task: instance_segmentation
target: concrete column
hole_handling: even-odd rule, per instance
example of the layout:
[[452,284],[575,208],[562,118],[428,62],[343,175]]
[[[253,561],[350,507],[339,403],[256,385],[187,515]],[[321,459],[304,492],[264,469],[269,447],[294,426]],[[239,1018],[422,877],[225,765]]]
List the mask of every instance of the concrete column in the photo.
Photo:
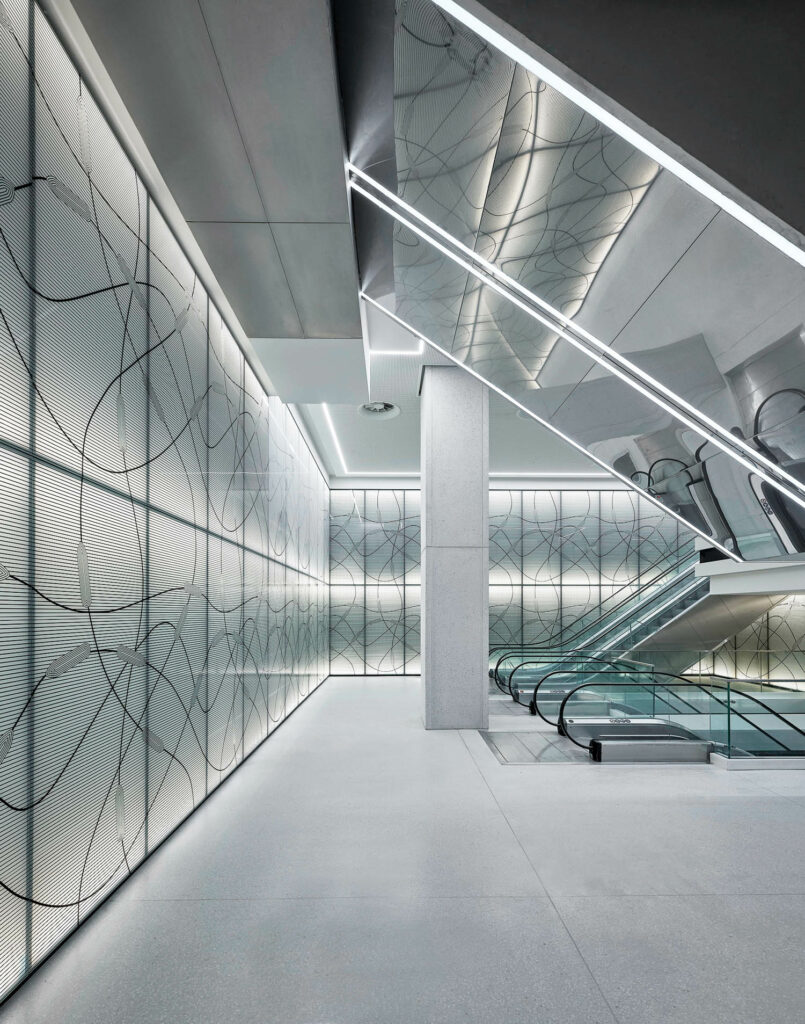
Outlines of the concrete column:
[[461,368],[449,366],[424,367],[421,390],[422,584],[422,617],[421,640],[425,728],[430,729],[487,728],[488,719],[488,393],[485,386]]

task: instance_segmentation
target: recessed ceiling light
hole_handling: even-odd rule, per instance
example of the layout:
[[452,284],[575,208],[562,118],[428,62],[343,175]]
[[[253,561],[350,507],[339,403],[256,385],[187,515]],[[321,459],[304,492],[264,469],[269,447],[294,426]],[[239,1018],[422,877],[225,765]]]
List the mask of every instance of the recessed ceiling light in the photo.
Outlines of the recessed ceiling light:
[[358,407],[359,414],[374,419],[390,419],[396,417],[400,414],[400,410],[398,406],[387,402],[379,401],[366,403]]

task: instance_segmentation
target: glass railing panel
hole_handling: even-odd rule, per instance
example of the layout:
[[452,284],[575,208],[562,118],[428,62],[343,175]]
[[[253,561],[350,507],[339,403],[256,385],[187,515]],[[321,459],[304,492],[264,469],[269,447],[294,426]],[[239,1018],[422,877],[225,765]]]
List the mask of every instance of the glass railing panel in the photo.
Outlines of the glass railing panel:
[[[630,618],[639,609],[646,608],[637,617],[643,620],[658,595],[664,595],[665,602],[673,600],[678,582],[688,588],[692,579],[691,573],[695,560],[692,542],[687,542],[678,549],[688,554],[657,571],[657,565],[649,566],[640,578],[603,594],[597,604],[589,604],[591,590],[584,593],[588,600],[588,607],[582,616],[566,598],[562,603],[560,620],[558,597],[551,589],[525,587],[523,593],[524,602],[522,613],[529,623],[530,644],[512,644],[512,651],[533,650],[569,650],[594,648],[596,641],[605,642],[628,635]],[[505,652],[505,637],[514,633],[506,624],[505,617],[509,612],[512,600],[512,587],[491,586],[490,591],[490,620],[494,625],[491,635],[495,637],[495,661]],[[546,592],[555,598],[546,609],[544,600]],[[571,586],[569,595],[571,600],[575,591]],[[560,621],[566,624],[565,628],[561,628]]]
[[770,756],[799,755],[805,753],[805,695],[771,685],[753,686],[740,682],[731,682],[729,689],[731,752],[734,757],[744,750],[756,755],[762,753]]
[[[783,692],[767,685],[764,694],[759,689],[734,691],[731,681],[704,677],[688,681],[661,671],[655,674],[624,671],[601,672],[593,675],[586,669],[566,674],[542,695],[543,684],[537,689],[536,706],[543,717],[558,724],[559,730],[584,747],[594,738],[674,737],[706,740],[713,744],[713,751],[732,757],[788,757],[805,755],[805,696],[795,691]],[[561,684],[568,686],[575,679],[577,684],[562,695]]]
[[580,663],[576,667],[567,666],[546,674],[537,682],[528,702],[534,712],[551,724],[558,724],[563,708],[571,718],[578,711],[581,716],[606,717],[610,715],[620,717],[636,713],[636,705],[628,705],[622,698],[621,690],[624,685],[630,693],[640,700],[638,684],[644,682],[650,684],[652,677],[651,671],[641,672],[616,662],[598,664]]

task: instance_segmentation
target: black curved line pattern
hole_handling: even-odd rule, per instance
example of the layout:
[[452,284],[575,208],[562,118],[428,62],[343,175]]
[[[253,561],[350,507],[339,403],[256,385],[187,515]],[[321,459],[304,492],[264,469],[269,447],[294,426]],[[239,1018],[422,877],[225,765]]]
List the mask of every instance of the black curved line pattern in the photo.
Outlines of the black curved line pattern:
[[[658,166],[561,94],[494,48],[427,0],[408,0],[398,5],[395,41],[395,147],[398,194],[416,209],[567,316],[576,315],[604,261],[658,173]],[[407,227],[394,226],[394,264],[398,314],[483,375],[508,390],[527,391],[541,371],[558,337],[447,259]]]
[[[328,487],[290,413],[276,398],[266,396],[231,333],[39,9],[24,0],[4,0],[0,12],[0,138],[0,489],[0,604],[4,624],[0,643],[0,999],[72,929],[322,681],[328,669]],[[31,13],[36,47],[28,36]]]
[[330,552],[330,669],[333,674],[415,674],[419,672],[420,635],[420,543],[419,490],[332,490],[331,495]]
[[[516,490],[490,490],[490,646],[557,643],[625,602],[631,593],[676,564],[681,550],[691,547],[687,532],[675,519],[631,491]],[[419,670],[420,589],[420,496],[418,490],[333,490],[330,496],[330,666],[333,674],[416,674]],[[794,595],[725,644],[700,666],[700,671],[759,678],[805,679],[805,651],[800,649],[805,630],[805,599]]]
[[559,642],[563,633],[582,627],[628,596],[650,565],[657,571],[674,563],[683,538],[677,521],[631,491],[516,491],[494,490],[490,494],[490,645]]
[[[669,567],[675,562],[681,541],[678,521],[629,491],[491,490],[490,495],[490,645],[530,643],[557,640],[562,631],[595,619],[610,605],[623,600],[650,565],[658,573],[666,560]],[[419,492],[404,490],[345,490],[331,492],[330,561],[331,602],[330,623],[331,671],[335,674],[398,674],[419,672],[420,562]]]
[[790,595],[755,622],[728,640],[709,656],[697,663],[696,669],[703,672],[748,679],[791,680],[805,681],[805,595]]

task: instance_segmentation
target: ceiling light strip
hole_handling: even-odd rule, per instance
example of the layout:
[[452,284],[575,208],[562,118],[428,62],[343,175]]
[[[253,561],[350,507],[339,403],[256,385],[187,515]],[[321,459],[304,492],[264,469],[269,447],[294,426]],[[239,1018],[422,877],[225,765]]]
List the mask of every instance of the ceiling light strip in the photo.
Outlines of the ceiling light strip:
[[[682,412],[667,402],[649,387],[645,386],[619,367],[611,364],[603,353],[592,352],[584,343],[548,320],[526,302],[511,294],[507,287],[494,278],[489,278],[471,262],[456,255],[389,204],[354,181],[350,181],[351,190],[359,193],[475,277],[533,318],[554,332],[682,423],[719,448],[749,471],[762,478],[801,507],[805,508],[805,495],[797,493],[770,474],[769,470],[800,488],[802,484],[741,442],[739,446],[751,455],[751,460],[736,450],[738,439],[690,407],[691,415]],[[695,422],[694,415],[700,418],[706,425]],[[667,390],[652,380],[652,385]],[[375,303],[387,314],[386,308]],[[675,395],[676,400],[688,406]]]
[[509,40],[453,0],[432,0],[432,2],[490,44],[552,87],[674,175],[799,265],[805,266],[805,251],[737,202],[703,179],[588,96],[564,80],[521,48]]
[[[802,483],[736,436],[578,324],[463,243],[370,176],[350,163],[346,166],[352,174],[364,181],[393,204],[401,208],[466,256],[471,262],[480,266],[506,289],[513,289],[544,310],[550,317],[560,321],[567,329],[576,333],[597,350],[599,355],[591,351],[576,338],[520,303],[512,296],[468,267],[447,248],[443,248],[426,233],[419,230],[381,201],[349,178],[349,186],[403,223],[426,241],[470,272],[485,284],[492,287],[592,359],[605,367],[704,436],[709,438],[712,431],[725,441],[717,446],[731,454],[741,450],[750,457],[753,466],[759,462],[770,474],[786,481],[797,489],[802,489]],[[686,421],[677,407],[684,409],[688,415],[706,427],[707,431]],[[638,377],[649,390],[644,389],[633,380]],[[662,396],[673,405],[663,404]],[[616,363],[626,374],[620,371],[611,363]],[[805,508],[805,499],[798,502]]]
[[616,477],[659,509],[674,518],[695,533],[707,541],[709,546],[717,548],[730,558],[737,562],[744,562],[742,558],[725,547],[718,541],[690,523],[637,484],[588,451],[580,444],[565,434],[558,428],[523,405],[507,393],[461,361],[365,293],[361,292],[360,297],[377,308],[388,317],[418,337],[428,346],[473,376],[497,394],[516,407],[606,471],[606,475]]
[[405,357],[418,356],[422,354],[424,349],[420,341],[420,347],[416,350],[387,350],[370,348],[370,354],[373,356],[400,356]]
[[329,408],[326,403],[322,403],[322,408],[325,419],[328,425],[331,436],[344,472],[345,474],[349,474],[344,455],[337,435]]
[[507,472],[501,471],[488,473],[490,477],[515,479],[520,478],[536,478],[545,479],[564,478],[579,479],[583,480],[595,478],[609,478],[611,473],[575,472],[550,472],[546,471],[536,472],[523,472],[513,471]]

